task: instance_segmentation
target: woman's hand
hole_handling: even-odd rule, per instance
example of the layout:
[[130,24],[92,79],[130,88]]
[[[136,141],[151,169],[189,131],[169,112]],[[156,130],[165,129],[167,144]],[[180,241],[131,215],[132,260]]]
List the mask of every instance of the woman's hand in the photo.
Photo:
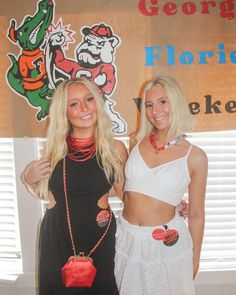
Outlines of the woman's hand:
[[50,163],[49,161],[45,159],[40,159],[42,160],[37,160],[32,162],[28,165],[23,173],[23,178],[24,182],[28,185],[33,185],[37,183],[37,182],[50,176],[51,169],[50,168]]
[[179,215],[185,217],[183,218],[187,218],[189,213],[189,205],[186,201],[182,200],[181,202],[177,207],[177,209],[179,213]]

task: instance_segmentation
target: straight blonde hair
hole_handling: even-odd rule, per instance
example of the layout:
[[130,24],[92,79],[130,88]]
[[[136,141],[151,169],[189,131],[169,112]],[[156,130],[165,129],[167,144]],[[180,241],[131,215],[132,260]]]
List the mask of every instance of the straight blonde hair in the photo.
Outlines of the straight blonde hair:
[[[49,159],[52,172],[58,162],[66,156],[68,149],[66,139],[72,128],[67,116],[67,90],[70,85],[79,84],[86,86],[96,100],[97,112],[97,124],[95,125],[94,136],[96,151],[96,156],[100,166],[104,171],[107,178],[110,183],[118,178],[120,166],[120,156],[115,146],[113,135],[111,131],[112,123],[104,108],[104,101],[102,97],[98,92],[92,82],[82,76],[81,78],[66,80],[59,85],[55,91],[52,100],[49,113],[49,124],[47,134],[47,139],[43,156],[43,158]],[[36,185],[35,192],[38,198],[45,199],[48,197],[48,180],[42,180]]]
[[170,105],[170,109],[169,126],[165,131],[168,139],[175,138],[180,135],[184,133],[192,131],[194,121],[189,109],[188,103],[186,97],[185,97],[179,84],[173,77],[167,76],[157,76],[147,81],[143,84],[141,98],[142,96],[141,106],[141,114],[140,127],[138,131],[136,136],[136,140],[140,141],[143,137],[149,136],[150,133],[156,129],[153,126],[148,120],[146,116],[145,99],[146,101],[147,91],[155,87],[160,87],[164,89],[168,98]]

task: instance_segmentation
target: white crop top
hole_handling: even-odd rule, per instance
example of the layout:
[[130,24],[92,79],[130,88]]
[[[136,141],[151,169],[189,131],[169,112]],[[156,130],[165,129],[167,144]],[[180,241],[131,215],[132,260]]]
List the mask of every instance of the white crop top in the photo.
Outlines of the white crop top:
[[137,144],[132,150],[126,163],[125,168],[125,172],[126,180],[125,182],[124,191],[131,191],[141,193],[145,195],[149,196],[167,203],[171,205],[176,206],[180,203],[185,193],[190,182],[190,177],[188,167],[187,160],[192,148],[191,144],[186,155],[171,161],[164,163],[153,168],[149,168],[145,162],[141,155]]

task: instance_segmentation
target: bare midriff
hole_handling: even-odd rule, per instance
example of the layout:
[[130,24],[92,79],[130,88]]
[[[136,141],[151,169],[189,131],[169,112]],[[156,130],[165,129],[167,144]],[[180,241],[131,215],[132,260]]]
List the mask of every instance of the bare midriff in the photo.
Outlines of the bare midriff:
[[[109,207],[108,198],[108,193],[107,193],[102,196],[101,197],[98,201],[97,204],[99,208],[103,209],[107,209]],[[50,192],[52,191],[49,191],[48,198],[48,202],[47,209],[53,209],[51,208],[55,207],[56,203],[55,199],[52,193]]]
[[175,206],[166,203],[143,194],[135,192],[125,192],[124,197],[124,208],[123,215],[124,219],[128,221],[131,224],[142,226],[152,226],[161,225],[165,224],[173,218],[175,214]]

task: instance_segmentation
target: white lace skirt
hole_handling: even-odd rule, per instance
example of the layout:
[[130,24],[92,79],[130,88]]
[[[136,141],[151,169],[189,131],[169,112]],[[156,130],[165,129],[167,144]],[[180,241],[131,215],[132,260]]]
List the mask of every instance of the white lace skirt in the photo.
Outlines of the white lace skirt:
[[168,246],[164,244],[163,240],[157,240],[153,238],[153,231],[157,229],[163,229],[163,226],[154,226],[150,227],[138,226],[130,224],[121,216],[118,220],[117,224],[116,241],[115,275],[120,295],[194,295],[193,273],[192,260],[192,239],[185,222],[177,213],[173,219],[167,224],[169,230],[173,229],[177,230],[179,237],[176,243]]

